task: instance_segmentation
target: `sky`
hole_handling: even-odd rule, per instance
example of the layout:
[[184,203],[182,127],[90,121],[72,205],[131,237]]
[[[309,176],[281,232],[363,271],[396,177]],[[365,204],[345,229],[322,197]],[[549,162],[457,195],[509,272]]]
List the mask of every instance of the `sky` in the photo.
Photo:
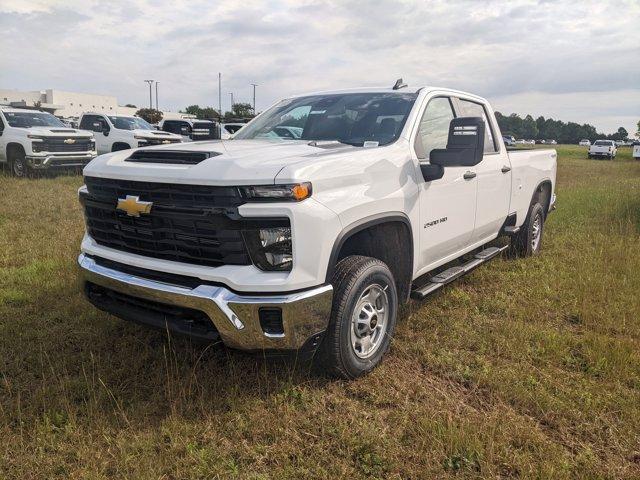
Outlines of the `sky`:
[[192,104],[218,106],[218,72],[222,73],[222,108],[228,110],[232,91],[236,102],[252,102],[252,83],[256,83],[256,107],[259,112],[281,98],[297,93],[364,86],[390,86],[401,76],[411,87],[433,85],[465,90],[487,98],[502,113],[528,114],[595,125],[600,132],[611,133],[621,126],[634,133],[640,117],[640,0],[537,0],[483,1],[479,0],[365,1],[280,0],[243,2],[139,0],[118,1],[70,0],[57,2],[44,0],[0,0],[0,88],[27,90],[55,89],[116,96],[120,104],[148,105],[147,78],[159,81],[160,109],[176,111]]

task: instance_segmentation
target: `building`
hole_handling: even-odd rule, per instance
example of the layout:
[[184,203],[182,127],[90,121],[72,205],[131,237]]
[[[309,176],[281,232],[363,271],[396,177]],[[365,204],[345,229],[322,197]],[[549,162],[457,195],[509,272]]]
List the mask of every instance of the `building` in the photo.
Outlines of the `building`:
[[[8,89],[0,89],[0,105],[29,108],[36,106],[61,118],[76,118],[85,112],[97,112],[112,115],[134,115],[138,109],[119,105],[116,97],[112,96],[90,94],[50,89],[39,91],[24,91]],[[172,112],[163,112],[163,117],[167,119],[178,119],[189,115]]]

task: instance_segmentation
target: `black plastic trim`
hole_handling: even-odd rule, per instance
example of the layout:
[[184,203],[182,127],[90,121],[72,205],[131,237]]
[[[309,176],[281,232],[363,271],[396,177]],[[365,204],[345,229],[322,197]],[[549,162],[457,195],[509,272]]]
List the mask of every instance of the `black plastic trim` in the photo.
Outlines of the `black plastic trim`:
[[341,231],[334,243],[330,257],[325,280],[328,285],[331,281],[335,268],[340,250],[347,240],[353,235],[370,227],[381,224],[395,222],[400,222],[406,225],[409,231],[411,263],[413,269],[413,233],[411,223],[408,217],[403,212],[393,212],[373,215],[362,219],[353,223]]

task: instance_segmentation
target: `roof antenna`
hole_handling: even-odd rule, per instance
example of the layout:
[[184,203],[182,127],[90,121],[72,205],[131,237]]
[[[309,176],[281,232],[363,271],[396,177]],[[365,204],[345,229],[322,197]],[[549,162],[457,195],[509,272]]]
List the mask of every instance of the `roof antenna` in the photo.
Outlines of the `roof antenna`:
[[393,87],[393,90],[399,90],[399,89],[407,87],[407,84],[404,83],[401,77],[395,83]]

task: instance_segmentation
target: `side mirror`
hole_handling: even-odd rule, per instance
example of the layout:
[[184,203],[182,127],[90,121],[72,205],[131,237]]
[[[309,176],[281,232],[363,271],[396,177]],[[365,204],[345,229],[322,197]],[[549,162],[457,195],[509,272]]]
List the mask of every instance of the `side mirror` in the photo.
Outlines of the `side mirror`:
[[441,165],[429,164],[425,163],[421,163],[420,168],[425,182],[428,182],[442,178],[444,174],[444,167]]
[[476,165],[482,161],[484,149],[485,129],[486,128],[484,120],[480,117],[461,117],[455,119],[450,122],[448,140],[446,149],[435,149],[430,152],[430,163],[444,167],[451,166],[472,166]]

